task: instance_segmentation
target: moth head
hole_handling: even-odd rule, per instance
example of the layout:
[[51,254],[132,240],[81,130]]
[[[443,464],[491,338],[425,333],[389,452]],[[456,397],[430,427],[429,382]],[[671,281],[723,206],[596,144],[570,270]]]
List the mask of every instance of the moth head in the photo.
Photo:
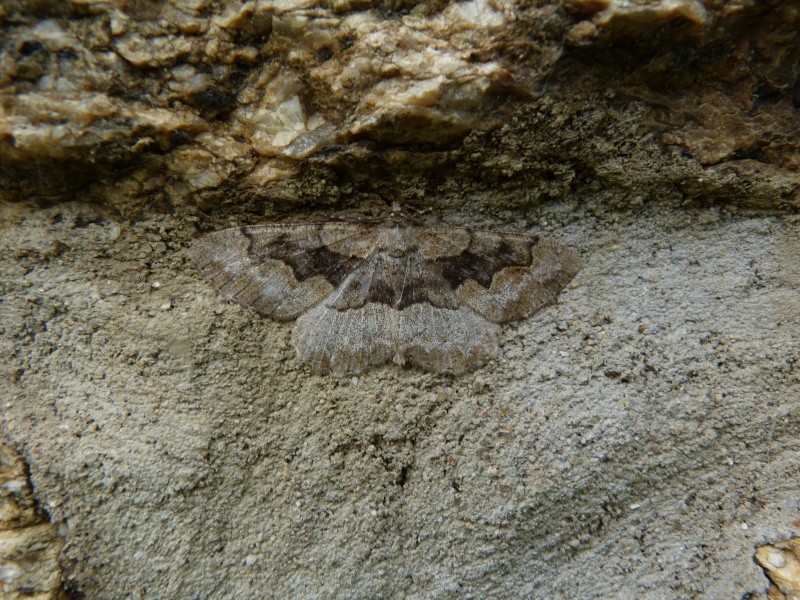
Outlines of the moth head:
[[409,223],[416,223],[417,217],[425,214],[431,211],[433,207],[429,207],[422,209],[410,204],[403,205],[400,201],[393,201],[387,218],[396,222]]

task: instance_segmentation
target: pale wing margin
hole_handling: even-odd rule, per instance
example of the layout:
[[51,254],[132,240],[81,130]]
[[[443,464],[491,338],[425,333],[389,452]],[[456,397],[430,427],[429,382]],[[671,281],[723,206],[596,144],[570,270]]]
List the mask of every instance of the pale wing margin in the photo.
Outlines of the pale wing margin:
[[[559,292],[580,270],[582,262],[575,251],[555,240],[526,234],[486,230],[457,230],[463,235],[453,236],[450,230],[443,228],[430,228],[429,234],[435,237],[442,248],[441,256],[431,261],[455,290],[463,304],[494,323],[502,323],[526,318],[556,299]],[[455,237],[460,243],[452,242]]]
[[209,234],[198,240],[189,250],[189,254],[205,278],[225,297],[254,310],[259,314],[278,320],[293,320],[322,301],[362,259],[361,253],[372,244],[370,229],[358,224],[336,223],[318,224],[279,224],[227,229]]

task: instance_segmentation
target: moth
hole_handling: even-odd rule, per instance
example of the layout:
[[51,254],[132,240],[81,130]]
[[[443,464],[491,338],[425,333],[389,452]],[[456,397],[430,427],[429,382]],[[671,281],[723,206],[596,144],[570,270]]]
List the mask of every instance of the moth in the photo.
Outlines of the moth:
[[574,251],[554,240],[524,233],[424,224],[395,205],[387,217],[376,221],[271,224],[227,229],[203,236],[189,250],[200,272],[223,296],[276,321],[296,320],[291,338],[298,358],[318,374],[356,374],[389,361],[441,373],[460,374],[480,367],[499,352],[500,324],[526,318],[552,301],[581,268],[581,261]]

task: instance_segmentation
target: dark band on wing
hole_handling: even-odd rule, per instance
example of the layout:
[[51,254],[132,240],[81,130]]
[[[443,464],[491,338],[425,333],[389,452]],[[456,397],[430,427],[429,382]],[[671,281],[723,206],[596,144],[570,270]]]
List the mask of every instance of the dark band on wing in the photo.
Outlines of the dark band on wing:
[[242,234],[249,242],[247,253],[256,264],[261,263],[268,259],[274,259],[283,262],[292,269],[295,279],[299,282],[303,282],[314,276],[321,276],[334,287],[338,286],[342,281],[363,259],[344,255],[331,250],[327,246],[309,247],[303,247],[290,235],[282,233],[270,240],[268,244],[259,245],[259,239],[246,228],[240,228]]
[[458,255],[442,257],[432,261],[432,267],[441,274],[453,291],[466,281],[472,279],[488,290],[495,274],[508,267],[529,267],[532,262],[530,249],[538,243],[539,237],[533,235],[523,246],[515,247],[505,239],[501,238],[491,253],[477,253],[473,251],[474,243]]
[[418,303],[427,303],[437,308],[457,309],[459,305],[458,298],[439,272],[428,267],[429,263],[422,262],[411,253],[404,256],[395,256],[379,255],[372,258],[369,266],[353,273],[336,294],[335,298],[327,305],[338,310],[358,309],[369,303],[383,304],[399,310]]

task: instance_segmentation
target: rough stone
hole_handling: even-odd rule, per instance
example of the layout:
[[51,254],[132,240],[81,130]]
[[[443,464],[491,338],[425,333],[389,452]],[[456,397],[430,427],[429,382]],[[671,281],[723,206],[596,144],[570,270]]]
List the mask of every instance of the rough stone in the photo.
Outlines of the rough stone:
[[[677,205],[715,201],[777,210],[798,205],[798,121],[793,86],[800,70],[797,7],[787,2],[768,9],[749,3],[702,4],[696,0],[662,0],[655,2],[576,0],[555,4],[476,0],[466,2],[390,3],[378,7],[346,2],[319,5],[304,0],[242,2],[69,2],[47,10],[38,2],[8,2],[2,10],[5,52],[0,57],[0,177],[6,197],[20,197],[20,180],[25,179],[23,198],[32,192],[50,197],[83,192],[109,199],[109,181],[117,184],[143,163],[152,172],[175,160],[179,148],[209,151],[224,179],[200,179],[191,167],[174,169],[171,203],[183,203],[200,194],[211,202],[252,184],[251,196],[264,200],[315,199],[318,187],[338,188],[344,179],[352,189],[326,190],[334,201],[376,191],[376,179],[407,197],[433,191],[481,194],[486,182],[523,191],[535,202],[572,192],[587,194],[598,184],[609,201],[634,208],[642,195]],[[215,155],[210,140],[245,146],[236,158]],[[124,213],[153,201],[152,192],[143,191],[117,208]],[[551,185],[537,188],[534,180],[543,178]],[[299,168],[305,159],[316,166]]]
[[768,594],[769,600],[793,600],[800,597],[800,537],[771,544],[766,544],[757,548],[756,553],[756,561],[765,571],[771,582]]
[[90,596],[115,598],[139,588],[164,597],[183,597],[200,588],[224,599],[267,591],[277,596],[327,597],[346,592],[352,597],[487,595],[563,597],[624,596],[720,598],[762,591],[768,583],[751,558],[756,544],[795,532],[798,408],[798,227],[796,218],[726,217],[717,209],[688,210],[681,216],[650,209],[638,215],[592,216],[585,207],[551,205],[539,215],[556,236],[584,253],[585,268],[557,304],[504,334],[503,356],[476,374],[456,379],[387,367],[344,382],[310,375],[292,356],[289,326],[267,322],[223,301],[194,274],[181,250],[198,225],[181,216],[153,217],[122,226],[96,206],[71,203],[45,210],[16,208],[2,235],[3,320],[4,430],[31,455],[31,479],[55,523],[70,522],[64,557],[72,584]]
[[[527,3],[510,0],[350,2],[270,1],[8,0],[0,5],[0,376],[0,429],[28,463],[33,497],[67,537],[59,556],[67,586],[89,598],[280,597],[534,597],[739,598],[764,594],[770,582],[753,559],[756,547],[797,536],[800,300],[798,97],[800,11],[793,3],[579,0]],[[313,376],[293,359],[289,326],[259,320],[220,299],[191,269],[184,251],[202,232],[285,217],[326,219],[345,207],[365,213],[392,200],[419,205],[453,226],[528,228],[580,250],[585,267],[554,306],[503,332],[501,356],[473,374],[455,378],[387,367],[345,381]]]
[[49,523],[36,506],[23,461],[6,443],[0,443],[0,596],[6,600],[67,600],[61,586],[61,572],[57,561],[63,542],[56,526]]

